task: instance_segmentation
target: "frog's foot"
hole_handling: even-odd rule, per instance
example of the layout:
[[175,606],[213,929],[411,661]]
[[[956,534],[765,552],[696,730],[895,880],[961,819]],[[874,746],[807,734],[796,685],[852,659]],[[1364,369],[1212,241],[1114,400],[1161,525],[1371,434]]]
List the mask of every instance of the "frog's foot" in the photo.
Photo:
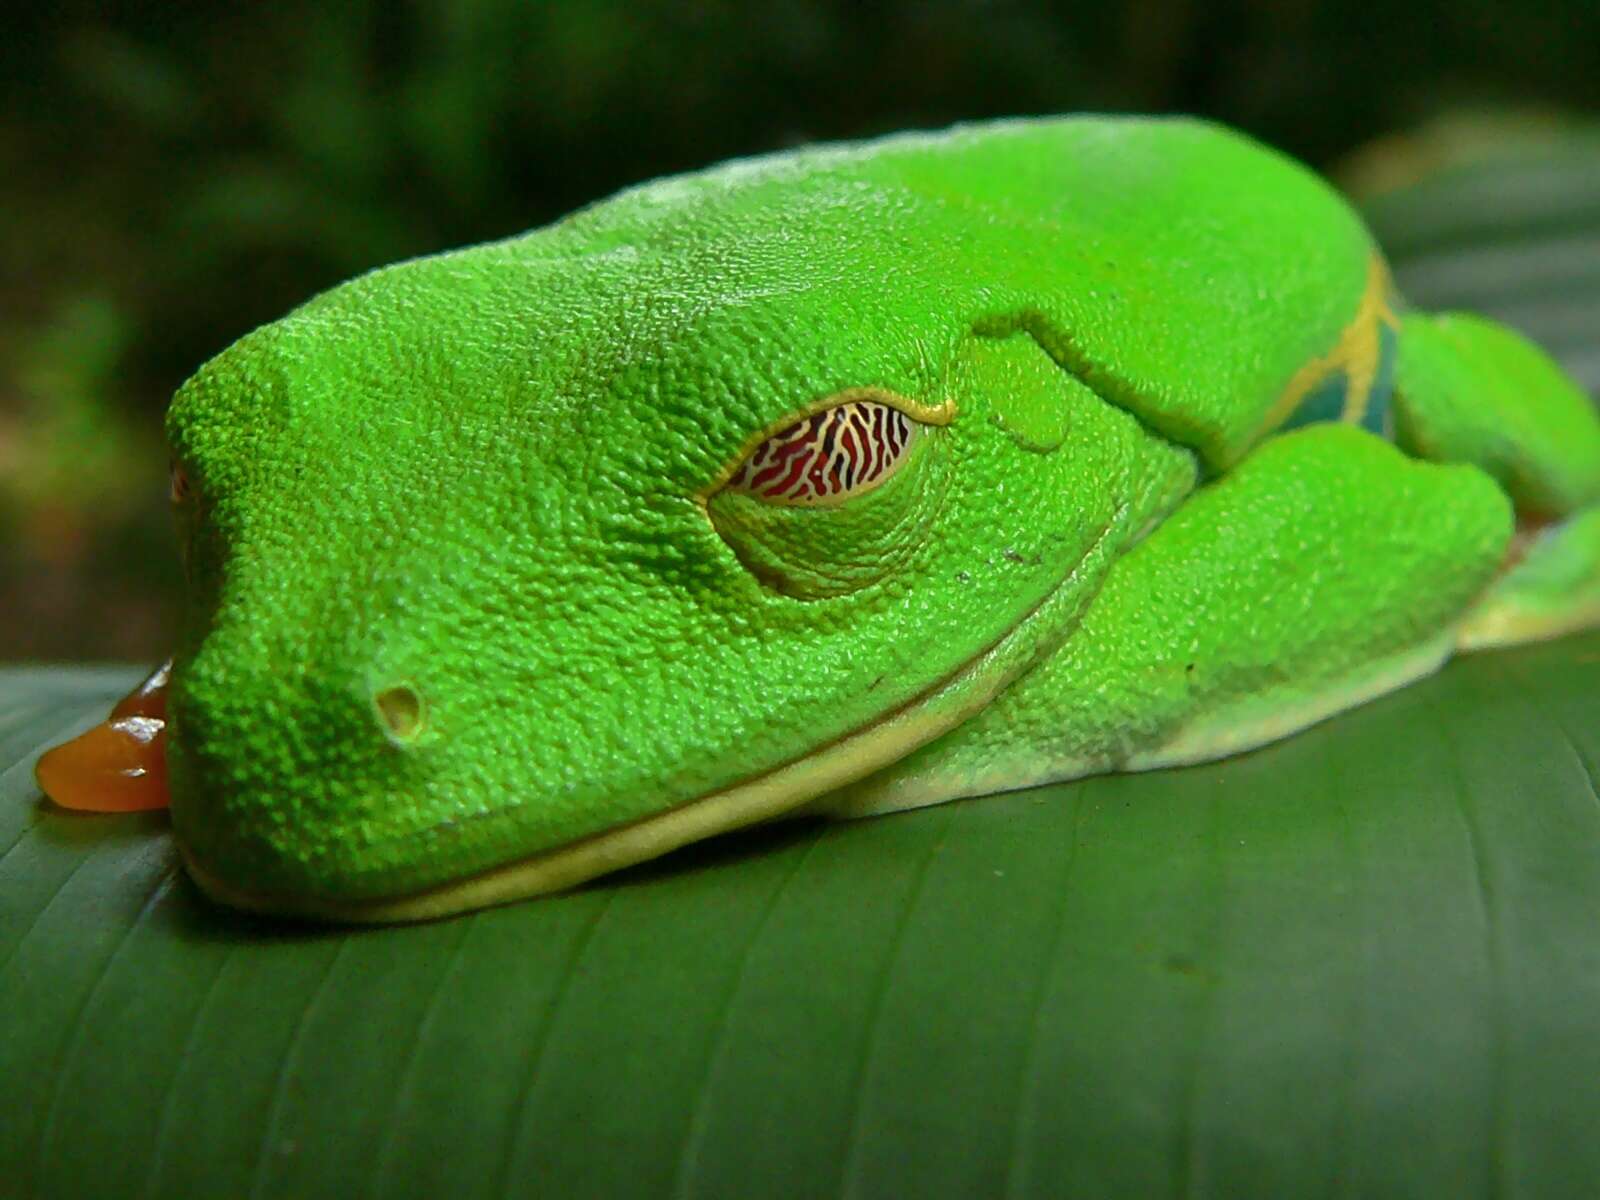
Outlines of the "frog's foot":
[[1521,525],[1501,572],[1460,624],[1458,644],[1462,650],[1507,645],[1554,637],[1600,623],[1600,418],[1589,396],[1543,351],[1512,331],[1479,316],[1411,313],[1404,319],[1395,392],[1396,441],[1406,452],[1425,460],[1472,464],[1490,475],[1514,503]]
[[1600,504],[1583,510],[1561,522],[1525,530],[1514,545],[1509,564],[1462,623],[1456,640],[1460,649],[1471,650],[1542,640],[1600,625]]
[[72,810],[109,813],[162,809],[168,806],[165,742],[166,702],[171,666],[170,658],[114,707],[106,720],[73,739],[49,749],[36,761],[35,777],[41,791],[59,807]]

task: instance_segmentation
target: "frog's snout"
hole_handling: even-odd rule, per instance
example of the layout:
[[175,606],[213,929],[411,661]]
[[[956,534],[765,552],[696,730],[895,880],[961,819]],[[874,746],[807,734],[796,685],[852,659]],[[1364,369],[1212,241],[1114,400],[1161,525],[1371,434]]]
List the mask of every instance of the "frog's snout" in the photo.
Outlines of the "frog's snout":
[[439,736],[439,711],[429,700],[436,691],[406,671],[368,676],[363,668],[341,670],[333,664],[290,671],[269,669],[218,643],[177,666],[171,695],[168,758],[173,831],[196,876],[209,890],[285,896],[345,896],[369,887],[386,889],[398,864],[396,847],[439,823],[439,752],[448,753]]

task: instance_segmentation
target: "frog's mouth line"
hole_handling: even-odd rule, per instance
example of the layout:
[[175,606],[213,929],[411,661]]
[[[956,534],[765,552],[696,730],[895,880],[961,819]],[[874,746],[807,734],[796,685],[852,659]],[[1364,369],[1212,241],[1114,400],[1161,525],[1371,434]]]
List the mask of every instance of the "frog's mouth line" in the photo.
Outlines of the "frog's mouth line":
[[820,749],[755,778],[578,841],[451,882],[393,898],[351,901],[240,890],[207,871],[180,838],[175,839],[189,873],[205,894],[223,904],[247,910],[352,923],[391,923],[429,920],[567,889],[604,874],[661,856],[686,844],[778,817],[893,762],[965,721],[986,705],[1048,649],[1028,636],[1034,626],[1084,599],[1072,585],[1104,555],[1128,513],[1125,505],[1102,528],[1075,568],[990,647],[898,709]]

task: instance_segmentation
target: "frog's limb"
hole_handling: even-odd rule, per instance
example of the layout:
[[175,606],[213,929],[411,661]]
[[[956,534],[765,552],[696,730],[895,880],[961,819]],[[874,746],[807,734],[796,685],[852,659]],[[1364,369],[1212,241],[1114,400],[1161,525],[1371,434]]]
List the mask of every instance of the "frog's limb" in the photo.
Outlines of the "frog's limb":
[[1470,650],[1537,640],[1600,624],[1600,505],[1595,505],[1558,523],[1519,536],[1513,565],[1501,573],[1458,630],[1458,648]]
[[1434,671],[1454,647],[1454,624],[1495,575],[1513,531],[1513,515],[1504,493],[1477,468],[1417,462],[1366,430],[1323,423],[1271,439],[1231,473],[1195,493],[1161,526],[1117,563],[1079,625],[1063,644],[976,717],[897,763],[816,803],[813,810],[835,816],[859,816],[1110,771],[1154,768],[1213,759],[1273,740]]
[[1394,401],[1396,442],[1408,453],[1434,461],[1471,463],[1484,470],[1507,490],[1522,518],[1563,519],[1600,501],[1600,417],[1591,401],[1545,352],[1504,326],[1471,314],[1408,314],[1403,321]]
[[1485,470],[1506,490],[1516,507],[1522,529],[1502,573],[1461,627],[1460,646],[1474,648],[1536,640],[1600,623],[1600,417],[1591,401],[1546,354],[1517,334],[1484,318],[1461,314],[1408,314],[1403,323],[1395,399],[1395,441],[1410,454],[1435,461],[1470,463]]

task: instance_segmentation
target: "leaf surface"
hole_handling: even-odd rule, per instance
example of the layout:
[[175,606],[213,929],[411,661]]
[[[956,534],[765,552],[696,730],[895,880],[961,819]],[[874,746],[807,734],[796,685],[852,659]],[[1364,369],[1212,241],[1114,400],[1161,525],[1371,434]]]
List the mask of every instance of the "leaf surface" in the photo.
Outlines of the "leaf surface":
[[1266,750],[1203,768],[1086,781],[843,825],[792,824],[718,840],[569,894],[424,926],[344,931],[237,916],[206,903],[178,870],[163,815],[83,816],[53,810],[33,789],[28,764],[42,745],[93,720],[137,673],[73,670],[0,673],[0,986],[6,1014],[0,1041],[0,1161],[17,1196],[990,1195],[1575,1195],[1600,1174],[1600,720],[1600,635],[1456,661],[1439,676]]

